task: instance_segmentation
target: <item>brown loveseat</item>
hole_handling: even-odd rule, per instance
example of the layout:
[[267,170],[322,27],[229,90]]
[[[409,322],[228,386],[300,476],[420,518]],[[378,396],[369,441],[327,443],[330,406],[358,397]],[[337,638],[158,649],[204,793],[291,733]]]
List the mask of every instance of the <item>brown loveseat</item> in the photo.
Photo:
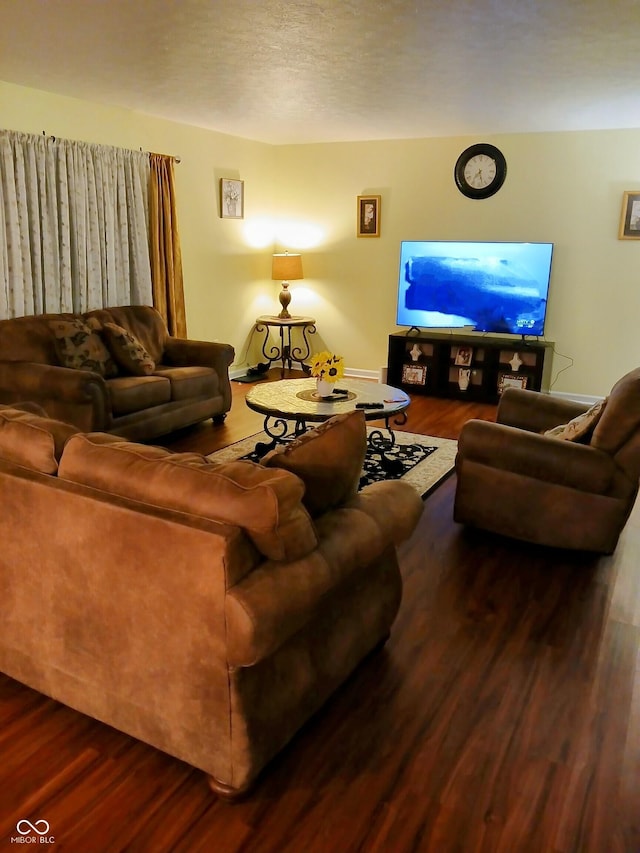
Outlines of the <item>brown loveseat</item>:
[[[172,338],[159,312],[150,306],[124,306],[93,311],[83,315],[51,314],[0,320],[0,403],[7,404],[23,401],[36,401],[54,418],[73,424],[83,431],[105,431],[136,440],[146,440],[209,418],[222,419],[232,406],[228,369],[234,357],[233,347],[225,344]],[[122,331],[133,337],[134,344],[128,343]],[[139,344],[145,358],[135,351],[135,343]]]
[[579,403],[520,389],[506,389],[499,404],[496,423],[473,420],[467,422],[461,432],[456,463],[457,481],[454,515],[456,521],[537,544],[605,553],[613,552],[636,499],[640,474],[640,369],[635,369],[616,382],[607,399],[587,412],[587,407]]
[[[403,482],[376,483],[356,494],[358,460],[364,456],[364,419],[359,411],[318,432],[317,454],[327,472],[324,505],[314,496],[312,518],[305,504],[305,482],[292,471],[297,451],[288,454],[285,466],[266,467],[242,460],[216,465],[195,453],[175,454],[158,447],[132,443],[104,433],[83,433],[66,424],[8,407],[0,407],[0,670],[24,684],[204,770],[216,792],[230,797],[246,790],[262,769],[370,651],[386,639],[399,607],[402,589],[395,546],[412,533],[423,508],[417,493]],[[319,467],[308,435],[302,449],[302,471]]]

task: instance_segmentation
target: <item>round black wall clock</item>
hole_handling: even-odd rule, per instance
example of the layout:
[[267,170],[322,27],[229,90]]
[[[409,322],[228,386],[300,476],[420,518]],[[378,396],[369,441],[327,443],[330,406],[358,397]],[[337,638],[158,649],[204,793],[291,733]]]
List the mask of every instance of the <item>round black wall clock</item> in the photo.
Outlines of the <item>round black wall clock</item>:
[[468,147],[459,157],[454,168],[454,176],[457,187],[465,196],[474,199],[485,199],[496,193],[502,186],[506,177],[507,167],[505,157],[499,149],[487,143],[479,143]]

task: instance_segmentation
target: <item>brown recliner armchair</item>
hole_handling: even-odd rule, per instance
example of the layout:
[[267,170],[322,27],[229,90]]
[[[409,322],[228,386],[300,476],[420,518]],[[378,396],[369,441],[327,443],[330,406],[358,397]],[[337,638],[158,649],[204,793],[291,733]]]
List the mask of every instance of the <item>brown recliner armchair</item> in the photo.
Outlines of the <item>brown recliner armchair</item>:
[[554,398],[544,394],[513,388],[505,389],[498,408],[496,423],[474,420],[467,422],[461,432],[456,462],[457,480],[454,513],[455,521],[530,542],[555,547],[612,553],[633,506],[638,490],[640,471],[640,371],[639,367],[621,378],[612,389],[600,418],[591,432],[578,441],[563,440],[543,433],[584,413],[587,407],[579,403]]

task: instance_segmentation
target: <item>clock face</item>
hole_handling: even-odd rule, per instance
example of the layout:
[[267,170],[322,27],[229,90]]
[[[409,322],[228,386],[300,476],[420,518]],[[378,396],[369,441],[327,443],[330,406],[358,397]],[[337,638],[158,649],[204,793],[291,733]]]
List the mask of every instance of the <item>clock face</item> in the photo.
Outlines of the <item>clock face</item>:
[[504,182],[506,175],[506,161],[502,153],[494,146],[484,143],[480,143],[465,150],[459,157],[454,170],[454,177],[459,190],[469,198],[482,199],[489,197],[498,191]]
[[495,179],[496,173],[496,161],[487,155],[483,154],[478,154],[467,161],[467,163],[464,168],[464,178],[468,186],[477,189],[483,189],[490,185]]

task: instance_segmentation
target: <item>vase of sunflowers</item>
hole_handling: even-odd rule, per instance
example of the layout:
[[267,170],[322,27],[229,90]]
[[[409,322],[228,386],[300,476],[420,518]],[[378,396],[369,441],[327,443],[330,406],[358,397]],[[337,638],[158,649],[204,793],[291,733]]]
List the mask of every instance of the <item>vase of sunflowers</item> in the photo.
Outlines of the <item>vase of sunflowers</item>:
[[316,378],[316,392],[319,397],[327,397],[331,396],[335,382],[344,376],[344,360],[342,356],[336,355],[326,351],[314,354],[310,359],[311,375]]

